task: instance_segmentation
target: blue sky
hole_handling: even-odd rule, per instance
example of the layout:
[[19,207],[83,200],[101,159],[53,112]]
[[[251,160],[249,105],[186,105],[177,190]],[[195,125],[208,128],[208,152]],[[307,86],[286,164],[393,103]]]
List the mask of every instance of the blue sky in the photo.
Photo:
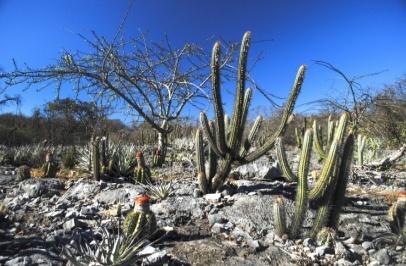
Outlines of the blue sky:
[[[406,0],[321,1],[257,0],[246,1],[240,0],[215,1],[179,0],[136,0],[124,29],[129,36],[136,34],[139,30],[148,31],[151,39],[160,40],[166,32],[173,42],[180,45],[185,42],[197,42],[209,49],[213,43],[213,37],[236,41],[240,40],[246,30],[252,31],[253,43],[251,55],[263,52],[264,58],[253,70],[252,75],[259,84],[270,92],[279,96],[286,96],[292,84],[296,71],[300,64],[308,64],[308,70],[299,103],[301,104],[338,93],[343,84],[334,73],[314,64],[312,60],[325,60],[335,65],[350,76],[386,70],[379,75],[362,80],[363,86],[379,87],[386,83],[390,83],[406,74]],[[113,37],[128,5],[128,0],[67,0],[63,1],[47,0],[0,0],[0,67],[5,70],[12,70],[12,58],[35,67],[40,67],[54,62],[64,49],[86,51],[87,47],[75,33],[89,34],[91,30],[108,37]],[[35,106],[42,105],[56,96],[53,90],[38,92],[31,90],[24,93],[21,107],[17,110],[29,115]],[[267,106],[269,104],[256,92],[253,105]],[[10,106],[0,110],[16,112],[16,108]],[[19,93],[19,88],[7,92],[11,94]],[[186,115],[195,112],[187,109]],[[298,111],[307,109],[307,107],[299,107]],[[66,91],[63,96],[69,96],[70,92]]]

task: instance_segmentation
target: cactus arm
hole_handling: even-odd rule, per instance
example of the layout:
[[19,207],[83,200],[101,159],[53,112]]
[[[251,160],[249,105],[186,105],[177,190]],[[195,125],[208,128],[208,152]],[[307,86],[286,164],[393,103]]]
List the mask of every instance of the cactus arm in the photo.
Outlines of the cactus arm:
[[243,141],[245,125],[246,124],[249,106],[251,99],[252,95],[252,91],[251,89],[247,89],[245,93],[244,98],[243,111],[241,121],[239,127],[240,129],[238,133],[237,141],[234,148],[230,147],[232,152],[233,159],[238,159],[239,151],[242,147],[240,146],[243,146],[244,142]]
[[211,148],[219,157],[223,157],[223,155],[219,150],[216,144],[215,139],[210,129],[209,123],[206,114],[203,112],[201,112],[200,115],[200,120],[203,131],[208,141]]
[[296,143],[298,148],[301,149],[302,145],[302,140],[303,142],[302,138],[301,131],[300,133],[298,128],[295,128],[295,135]]
[[205,173],[205,166],[204,153],[203,140],[202,133],[200,129],[197,129],[196,134],[196,157],[198,176],[198,182],[200,190],[205,194],[208,192],[208,188],[207,179]]
[[220,43],[216,42],[213,48],[211,61],[212,77],[212,92],[213,96],[217,127],[218,131],[216,137],[217,137],[217,141],[219,145],[219,151],[223,154],[227,153],[226,136],[225,124],[224,117],[224,113],[222,103],[220,87]]
[[339,156],[340,150],[342,146],[344,135],[348,121],[348,114],[344,113],[341,117],[334,138],[332,145],[330,147],[328,155],[324,163],[320,176],[317,181],[313,189],[309,193],[309,197],[312,201],[323,197],[330,186],[333,185],[332,178],[333,177],[332,173],[334,169],[337,164],[337,160]]
[[[215,174],[216,174],[217,168],[218,162],[217,164],[218,157],[209,146],[208,157],[208,168],[206,172],[207,186],[210,187],[211,185],[211,181]],[[210,129],[213,135],[216,135],[216,127],[213,121],[210,121],[209,123]]]
[[274,225],[276,234],[280,237],[281,237],[286,234],[286,215],[284,203],[283,199],[279,196],[274,203],[273,205],[274,221]]
[[318,121],[314,120],[313,125],[314,142],[314,146],[313,146],[320,160],[321,160],[325,159],[326,155],[326,153],[324,152],[321,138],[320,129],[317,124],[317,122]]
[[283,176],[287,179],[288,182],[293,182],[297,181],[298,178],[297,177],[292,171],[287,160],[286,155],[283,144],[283,138],[278,138],[276,144],[276,153],[278,161],[280,164]]
[[335,128],[335,121],[333,120],[331,114],[328,119],[327,140],[327,146],[328,148],[331,144],[333,140]]
[[347,137],[345,143],[342,157],[342,161],[340,166],[338,178],[333,198],[333,205],[328,222],[328,227],[335,229],[337,229],[339,221],[339,217],[343,204],[344,206],[345,194],[351,169],[352,162],[354,149],[354,134],[350,133]]
[[301,65],[297,73],[295,81],[287,102],[284,109],[282,119],[278,128],[276,132],[272,135],[270,139],[267,140],[265,144],[256,150],[246,156],[245,162],[251,162],[257,159],[262,156],[273,147],[277,138],[283,134],[288,124],[288,121],[293,111],[296,100],[300,92],[304,79],[305,72],[306,68],[305,65]]
[[232,151],[231,154],[236,154],[238,148],[237,144],[239,139],[238,138],[242,129],[241,128],[241,124],[244,110],[243,110],[245,99],[244,95],[246,75],[247,61],[249,46],[250,45],[251,33],[250,32],[246,32],[243,37],[240,50],[240,54],[238,66],[237,86],[232,118],[230,132],[229,143],[229,147]]
[[240,150],[239,158],[245,157],[252,145],[256,138],[263,121],[262,116],[258,116],[255,121],[246,140],[245,140],[243,145],[241,149]]
[[302,226],[304,220],[307,207],[308,200],[307,193],[307,179],[309,168],[311,154],[312,140],[312,133],[309,128],[305,133],[303,143],[303,147],[301,152],[300,159],[298,174],[298,183],[295,202],[295,212],[292,224],[290,230],[290,237],[295,238],[298,234]]

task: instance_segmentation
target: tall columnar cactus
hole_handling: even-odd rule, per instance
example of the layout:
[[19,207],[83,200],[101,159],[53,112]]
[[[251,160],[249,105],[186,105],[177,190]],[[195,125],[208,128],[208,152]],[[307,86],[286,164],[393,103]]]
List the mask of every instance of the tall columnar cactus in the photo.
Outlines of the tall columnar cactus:
[[101,165],[100,160],[100,152],[99,147],[100,141],[100,137],[94,137],[92,143],[92,162],[93,178],[96,180],[100,180],[101,174],[100,169]]
[[305,66],[301,66],[298,71],[295,82],[284,110],[281,122],[277,130],[263,145],[252,151],[249,151],[256,137],[261,124],[262,118],[258,117],[247,137],[243,135],[247,119],[248,110],[253,90],[245,88],[247,61],[251,32],[245,32],[242,42],[238,66],[238,73],[236,91],[233,114],[230,123],[223,110],[220,87],[220,43],[218,42],[214,45],[213,50],[211,63],[212,73],[212,92],[214,101],[215,119],[211,126],[205,113],[200,114],[201,127],[209,144],[209,162],[206,170],[205,161],[203,139],[199,128],[196,134],[197,164],[198,165],[200,189],[205,193],[213,192],[219,190],[223,185],[230,172],[233,165],[242,165],[253,161],[264,155],[268,151],[272,148],[277,138],[285,131],[295,103],[304,79]]
[[137,152],[136,157],[137,162],[137,166],[134,171],[134,173],[133,180],[136,182],[142,183],[144,184],[148,182],[150,182],[151,177],[151,173],[149,168],[146,166],[144,158],[142,152]]
[[367,139],[367,137],[363,135],[359,134],[358,133],[357,142],[357,156],[356,154],[357,164],[358,166],[362,166],[364,163],[364,158],[365,146]]
[[[293,174],[286,162],[286,167],[298,182],[295,205],[295,212],[292,223],[288,231],[288,236],[295,239],[300,232],[308,204],[308,200],[313,201],[318,210],[310,235],[311,237],[315,237],[322,227],[327,227],[336,229],[338,224],[339,216],[344,200],[344,196],[350,171],[354,147],[354,135],[352,131],[346,136],[346,129],[348,121],[348,114],[343,114],[335,131],[330,148],[323,163],[321,174],[313,188],[309,190],[307,188],[307,176],[309,169],[311,146],[312,148],[312,133],[310,129],[306,131],[303,142],[303,146],[300,157],[299,169],[297,177]],[[275,213],[275,223],[277,223],[281,220],[276,216],[281,214]],[[281,142],[279,142],[278,149],[282,149]],[[276,224],[275,227],[278,228],[282,225]]]

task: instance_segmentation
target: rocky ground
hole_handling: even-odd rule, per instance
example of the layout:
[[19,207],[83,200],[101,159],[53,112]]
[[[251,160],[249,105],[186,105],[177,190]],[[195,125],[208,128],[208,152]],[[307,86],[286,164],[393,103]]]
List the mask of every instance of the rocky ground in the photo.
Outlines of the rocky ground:
[[[394,242],[388,234],[390,230],[386,217],[391,195],[406,188],[406,173],[400,171],[384,172],[386,173],[357,171],[353,181],[349,186],[345,207],[340,220],[340,226],[334,246],[320,246],[309,238],[294,241],[281,239],[274,234],[273,213],[272,208],[275,198],[282,195],[289,206],[293,204],[295,184],[290,184],[274,178],[278,171],[267,162],[262,161],[256,164],[240,168],[240,178],[249,178],[231,181],[222,193],[205,195],[204,197],[196,197],[193,167],[188,162],[176,163],[172,166],[154,171],[156,178],[171,179],[173,183],[173,193],[166,199],[154,202],[150,207],[156,215],[159,227],[168,229],[169,233],[160,241],[149,247],[150,255],[143,260],[143,265],[326,265],[406,265],[406,253],[404,244]],[[17,182],[12,168],[2,167],[0,171],[0,200],[9,208],[9,213],[0,225],[0,265],[65,265],[65,261],[60,257],[61,248],[71,241],[72,236],[77,232],[86,233],[100,224],[108,222],[116,211],[118,202],[123,204],[122,215],[131,210],[134,197],[144,192],[141,186],[123,182],[94,181],[88,178],[81,178],[77,180],[33,178]],[[304,226],[305,230],[309,228],[315,213],[309,209]]]

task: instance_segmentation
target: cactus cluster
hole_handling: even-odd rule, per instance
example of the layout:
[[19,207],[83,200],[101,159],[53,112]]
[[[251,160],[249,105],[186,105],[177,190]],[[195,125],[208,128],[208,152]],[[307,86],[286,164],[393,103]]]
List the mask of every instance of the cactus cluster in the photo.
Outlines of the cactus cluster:
[[[312,127],[314,136],[313,147],[313,148],[316,153],[318,157],[319,161],[321,161],[325,159],[327,155],[327,152],[332,144],[335,131],[338,124],[338,121],[333,120],[331,114],[328,118],[327,127],[327,137],[323,138],[322,126],[317,124],[317,120],[314,120],[313,123]],[[325,143],[322,139],[326,139]]]
[[137,167],[134,169],[133,180],[135,182],[144,184],[150,182],[151,180],[151,173],[150,169],[146,166],[144,158],[142,152],[137,152],[136,157],[137,163]]
[[[339,216],[343,203],[344,197],[353,156],[354,144],[354,135],[351,129],[347,135],[346,130],[349,116],[345,113],[341,117],[338,124],[335,128],[335,133],[331,138],[331,144],[329,149],[326,153],[321,172],[313,188],[308,189],[307,178],[310,162],[312,142],[317,140],[313,130],[307,129],[304,136],[302,146],[299,165],[298,174],[295,175],[285,160],[281,160],[282,169],[285,175],[288,173],[290,179],[298,182],[295,203],[295,210],[291,225],[287,226],[286,216],[284,213],[284,204],[282,199],[276,200],[274,208],[274,214],[275,228],[278,228],[277,233],[281,236],[286,234],[291,238],[296,238],[300,233],[307,208],[310,200],[317,207],[318,211],[312,228],[310,232],[310,237],[316,237],[322,228],[328,227],[336,230]],[[278,139],[278,150],[284,154],[282,140]],[[281,231],[280,228],[285,228],[285,231]]]
[[[222,102],[220,84],[220,42],[216,43],[213,48],[211,63],[212,77],[212,94],[214,102],[215,116],[215,121],[208,121],[206,114],[203,111],[200,115],[200,119],[202,130],[198,129],[196,133],[196,148],[199,189],[204,193],[214,192],[221,189],[229,174],[233,165],[242,165],[253,161],[262,156],[272,148],[275,142],[276,138],[283,134],[286,128],[304,79],[305,66],[301,66],[297,74],[296,79],[289,97],[284,109],[282,119],[276,132],[259,147],[253,151],[249,151],[255,140],[262,121],[260,115],[255,121],[248,135],[244,134],[250,102],[253,91],[245,86],[246,81],[247,59],[251,36],[250,32],[246,32],[242,40],[239,59],[236,92],[233,113],[231,120],[224,113]],[[209,144],[207,148],[207,166],[205,158],[205,146],[203,142],[202,129]]]

